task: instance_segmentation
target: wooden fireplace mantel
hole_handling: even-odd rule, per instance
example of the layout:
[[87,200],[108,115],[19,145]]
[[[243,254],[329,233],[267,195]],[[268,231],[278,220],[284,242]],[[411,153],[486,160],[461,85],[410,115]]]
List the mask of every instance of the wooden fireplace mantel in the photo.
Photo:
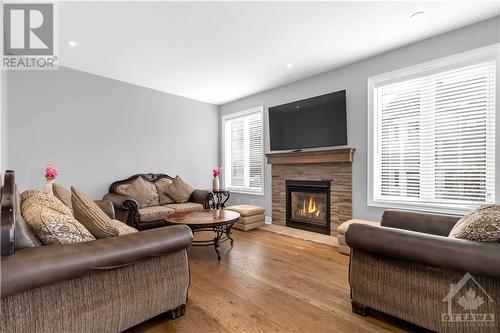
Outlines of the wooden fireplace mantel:
[[340,149],[333,149],[313,151],[286,152],[282,153],[267,153],[266,155],[268,164],[296,164],[319,163],[341,163],[352,162],[355,148],[342,148]]

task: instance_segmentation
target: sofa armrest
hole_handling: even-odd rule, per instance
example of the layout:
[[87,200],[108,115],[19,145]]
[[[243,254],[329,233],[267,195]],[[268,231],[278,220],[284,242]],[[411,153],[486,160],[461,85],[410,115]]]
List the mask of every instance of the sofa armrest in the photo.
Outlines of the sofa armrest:
[[114,206],[112,202],[108,200],[96,200],[94,201],[111,219],[115,219],[115,213]]
[[354,251],[359,250],[431,266],[442,267],[499,278],[500,274],[500,244],[492,242],[480,242],[446,237],[399,229],[377,226],[358,224],[352,224],[345,234],[346,242]]
[[407,230],[420,232],[424,233],[444,236],[448,236],[452,228],[461,217],[462,216],[450,215],[443,215],[403,211],[391,210],[386,210],[383,214],[381,222],[381,226]]
[[139,207],[139,206],[136,200],[132,198],[122,195],[115,193],[107,193],[103,198],[103,200],[106,200],[111,202],[114,206],[116,208],[128,210],[132,210],[136,212],[138,211]]
[[17,251],[13,255],[3,258],[1,262],[1,297],[8,296],[19,292],[102,271],[114,269],[133,264],[156,257],[183,250],[191,245],[193,238],[192,232],[187,226],[178,225],[176,226],[166,227],[115,237],[107,238],[81,243],[66,244],[29,248]]
[[192,194],[189,200],[191,202],[193,202],[201,204],[204,206],[204,209],[208,209],[210,205],[210,200],[212,200],[213,196],[212,192],[205,190],[195,190]]

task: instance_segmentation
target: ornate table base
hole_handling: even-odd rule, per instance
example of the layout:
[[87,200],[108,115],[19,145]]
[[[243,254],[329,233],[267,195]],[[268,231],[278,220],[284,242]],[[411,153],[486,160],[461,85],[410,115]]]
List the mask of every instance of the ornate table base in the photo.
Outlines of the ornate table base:
[[181,212],[166,216],[165,220],[167,224],[182,224],[188,226],[194,234],[201,231],[207,231],[215,233],[213,240],[209,239],[205,240],[193,240],[193,246],[213,246],[217,254],[218,260],[222,260],[218,249],[221,243],[229,240],[232,246],[234,242],[232,235],[232,227],[240,218],[240,214],[234,211],[219,209],[208,209],[200,211]]
[[233,246],[234,241],[232,237],[232,228],[233,224],[228,225],[217,225],[212,227],[200,228],[191,228],[194,236],[195,232],[204,231],[211,231],[215,233],[215,237],[211,240],[193,240],[193,246],[213,246],[217,254],[218,260],[219,262],[221,259],[220,253],[218,249],[220,244],[228,240],[230,241],[231,246]]

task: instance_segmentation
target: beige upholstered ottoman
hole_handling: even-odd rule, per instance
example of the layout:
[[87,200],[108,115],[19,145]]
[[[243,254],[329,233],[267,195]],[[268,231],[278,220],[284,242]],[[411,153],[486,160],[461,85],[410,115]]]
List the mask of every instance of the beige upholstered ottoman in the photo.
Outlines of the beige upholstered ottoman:
[[241,216],[239,221],[233,227],[240,230],[246,231],[254,229],[265,224],[265,219],[264,208],[258,206],[242,204],[240,205],[236,205],[228,207],[225,209],[238,212]]
[[380,223],[378,222],[366,220],[356,219],[352,219],[343,223],[339,226],[337,230],[338,234],[337,235],[339,247],[338,248],[340,253],[347,255],[350,255],[350,247],[346,244],[345,239],[345,233],[350,225],[354,223],[369,224],[375,225],[379,225]]

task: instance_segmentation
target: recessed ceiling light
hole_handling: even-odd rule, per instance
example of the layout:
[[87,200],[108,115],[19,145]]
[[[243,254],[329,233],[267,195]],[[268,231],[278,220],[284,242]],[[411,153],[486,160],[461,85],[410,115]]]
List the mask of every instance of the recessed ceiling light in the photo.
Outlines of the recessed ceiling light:
[[72,47],[76,47],[77,45],[78,44],[74,41],[72,40],[68,40],[70,41],[67,41],[67,44]]
[[419,12],[416,12],[410,15],[410,19],[420,19],[424,17],[425,16],[425,12],[421,11],[417,11]]
[[289,69],[293,67],[293,64],[289,63],[287,65],[286,63],[286,68],[290,68]]

